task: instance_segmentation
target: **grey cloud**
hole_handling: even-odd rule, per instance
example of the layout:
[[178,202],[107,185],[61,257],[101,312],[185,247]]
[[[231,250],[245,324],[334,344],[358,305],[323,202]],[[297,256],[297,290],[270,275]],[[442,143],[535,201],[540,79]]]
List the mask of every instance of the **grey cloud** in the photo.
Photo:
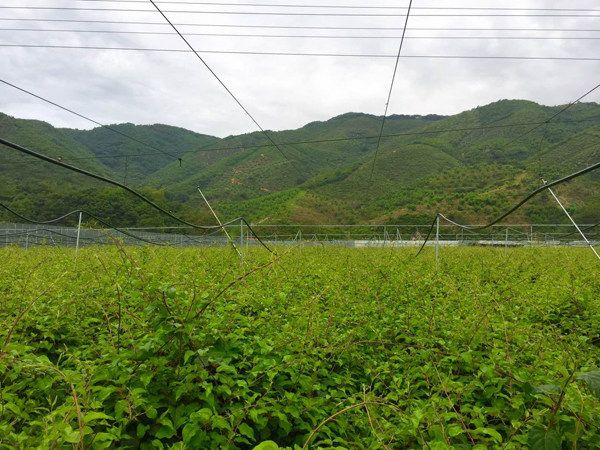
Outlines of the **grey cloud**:
[[[0,48],[5,62],[1,77],[104,122],[165,123],[219,136],[255,131],[254,125],[192,54],[138,53],[134,52]],[[210,54],[204,58],[266,129],[296,128],[314,120],[324,120],[349,110],[382,115],[394,63],[392,58],[373,59],[223,55]],[[405,58],[400,63],[389,113],[401,114],[454,113],[503,98],[524,98],[547,104],[562,104],[572,100],[597,83],[599,62],[474,60],[418,60]],[[403,54],[598,56],[600,40],[555,41],[469,40],[441,40],[407,39]],[[198,49],[395,54],[399,41],[392,39],[339,40],[231,38],[197,36],[189,38]],[[1,43],[18,43],[185,48],[176,36],[4,32],[0,34]],[[217,16],[188,14],[172,14],[173,21],[191,23],[362,26],[402,26],[403,18]],[[432,18],[414,17],[409,20],[409,27],[547,28],[552,27],[581,29],[593,28],[598,20],[573,18]],[[59,126],[90,127],[87,123],[6,87],[0,87],[0,111],[17,116],[45,120]],[[4,11],[4,17],[31,17],[161,21],[159,14],[139,13],[53,12]],[[170,30],[163,26],[4,22],[0,26],[93,29]],[[227,33],[309,34],[310,30],[275,30],[181,27],[185,31],[204,31]],[[563,3],[547,1],[521,1],[517,7],[564,7]],[[595,1],[569,2],[569,8],[595,8]],[[348,31],[321,31],[320,34],[372,34],[376,32]],[[488,36],[518,34],[507,32],[480,31],[469,34]],[[432,31],[409,31],[408,36],[428,36],[437,33]],[[600,37],[600,33],[576,32],[563,34]],[[482,2],[462,1],[459,6],[478,6]],[[456,2],[443,0],[434,5],[458,6]],[[364,0],[347,0],[344,4],[365,4]],[[400,31],[388,31],[380,34],[398,36]],[[589,101],[599,101],[600,93],[589,97]],[[445,35],[466,35],[470,33],[455,31]],[[71,2],[59,1],[51,3],[72,6]],[[491,1],[485,6],[498,6]]]

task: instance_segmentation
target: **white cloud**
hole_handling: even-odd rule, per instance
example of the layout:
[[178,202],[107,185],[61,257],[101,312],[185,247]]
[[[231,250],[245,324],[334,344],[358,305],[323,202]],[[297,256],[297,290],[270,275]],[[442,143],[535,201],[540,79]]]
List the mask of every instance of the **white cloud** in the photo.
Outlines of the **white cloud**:
[[[257,130],[254,125],[195,57],[188,53],[146,53],[114,51],[0,48],[4,62],[1,77],[103,122],[166,123],[220,136]],[[278,56],[212,55],[202,56],[266,129],[296,128],[314,120],[323,120],[348,111],[382,114],[394,64],[393,58],[370,59]],[[451,114],[502,98],[524,98],[547,104],[563,104],[574,99],[597,83],[600,62],[544,61],[408,59],[401,59],[389,114]],[[403,54],[563,56],[597,57],[600,40],[441,40],[407,39]],[[374,53],[394,54],[399,43],[397,39],[326,39],[223,37],[195,36],[189,38],[198,49],[304,52]],[[500,36],[504,35],[575,36],[600,36],[600,32],[499,32],[488,28],[556,28],[593,29],[597,19],[579,18],[456,18],[415,17],[410,18],[409,27],[470,27],[488,29],[477,32],[409,31],[408,36],[455,35]],[[106,34],[36,33],[0,31],[0,43],[27,43],[102,46],[186,48],[176,36]],[[402,27],[404,18],[240,16],[194,14],[169,14],[175,23],[253,24]],[[17,116],[45,120],[59,126],[90,127],[88,123],[5,86],[0,86],[0,111]],[[158,13],[120,13],[4,10],[2,17],[33,17],[162,22]],[[250,34],[356,34],[399,36],[401,31],[327,31],[202,27],[187,27],[181,31]],[[18,22],[0,21],[0,27],[32,27],[62,29],[102,29],[171,31],[167,26]],[[513,7],[563,8],[566,3],[555,1],[521,1],[512,3]],[[497,2],[439,0],[434,6],[498,6]],[[220,6],[161,5],[165,9],[228,10]],[[81,3],[76,6],[149,8],[139,4]],[[595,8],[595,1],[579,0],[568,4],[569,8]],[[74,6],[72,1],[58,0],[35,4]],[[347,0],[339,4],[366,5],[364,0]],[[263,9],[273,11],[307,12],[303,9]],[[600,101],[599,93],[589,101]],[[380,1],[377,5],[393,5]]]

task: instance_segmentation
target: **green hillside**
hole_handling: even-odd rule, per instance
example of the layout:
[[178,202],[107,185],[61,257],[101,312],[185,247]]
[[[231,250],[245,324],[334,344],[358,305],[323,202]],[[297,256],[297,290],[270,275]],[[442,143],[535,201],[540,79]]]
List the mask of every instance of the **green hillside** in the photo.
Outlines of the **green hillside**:
[[[139,126],[128,123],[124,124],[110,125],[110,129],[99,127],[89,131],[79,130],[61,130],[89,150],[104,165],[114,174],[122,177],[133,184],[143,184],[145,178],[170,163],[175,161],[191,149],[200,148],[216,142],[218,138],[198,134],[182,128],[161,125]],[[110,131],[115,130],[124,135]],[[128,135],[136,140],[128,139]]]
[[[268,131],[283,153],[272,146],[262,133],[250,133],[221,139],[166,125],[137,126],[130,124],[112,125],[118,130],[182,158],[182,162],[105,129],[83,130],[56,129],[45,123],[0,115],[0,136],[100,173],[106,174],[141,189],[157,201],[192,220],[207,222],[211,220],[195,188],[199,185],[226,220],[242,215],[253,221],[268,223],[401,223],[428,222],[437,210],[458,220],[482,222],[504,210],[516,200],[541,184],[541,178],[553,179],[600,160],[600,105],[591,102],[574,105],[554,120],[543,125],[563,107],[550,107],[523,100],[503,100],[452,116],[388,116],[372,177],[373,160],[382,117],[358,113],[347,113],[322,122],[314,122],[296,130]],[[11,149],[0,151],[1,199],[32,216],[52,217],[82,206],[121,225],[170,223],[130,196],[45,164],[25,164],[26,160]],[[596,222],[600,213],[600,174],[591,174],[557,189],[580,222]],[[514,222],[565,221],[562,213],[547,196],[541,196],[510,219]],[[519,139],[514,139],[538,124],[542,124]],[[2,212],[4,220],[14,220]]]

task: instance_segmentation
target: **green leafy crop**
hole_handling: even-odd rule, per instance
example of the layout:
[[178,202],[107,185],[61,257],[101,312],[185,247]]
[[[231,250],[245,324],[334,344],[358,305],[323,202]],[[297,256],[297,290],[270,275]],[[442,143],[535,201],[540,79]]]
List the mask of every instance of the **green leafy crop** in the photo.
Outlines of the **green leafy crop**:
[[428,252],[416,260],[411,249],[279,248],[275,257],[257,248],[247,250],[243,270],[230,248],[179,249],[86,247],[76,255],[66,248],[0,249],[0,449],[42,448],[243,449],[474,448],[523,449],[600,448],[600,281],[597,263],[588,249],[529,248],[515,249],[443,248],[439,266]]

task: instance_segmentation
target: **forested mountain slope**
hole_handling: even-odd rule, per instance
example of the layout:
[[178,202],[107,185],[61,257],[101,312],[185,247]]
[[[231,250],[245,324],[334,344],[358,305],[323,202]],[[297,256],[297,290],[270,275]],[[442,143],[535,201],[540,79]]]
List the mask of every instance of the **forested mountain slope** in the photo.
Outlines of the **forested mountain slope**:
[[[116,129],[164,151],[169,156],[106,129],[80,130],[57,129],[43,122],[18,119],[0,114],[0,137],[133,185],[169,208],[193,220],[210,221],[195,187],[199,185],[226,219],[242,215],[254,221],[316,223],[403,223],[428,221],[439,210],[459,220],[483,222],[541,184],[541,178],[553,179],[600,160],[600,105],[593,103],[576,104],[548,123],[544,123],[561,109],[522,100],[503,100],[452,116],[388,116],[377,159],[372,166],[382,117],[350,112],[323,122],[313,122],[301,128],[270,133],[283,155],[258,132],[221,139],[166,125],[110,125]],[[24,156],[4,147],[0,152],[0,198],[26,214],[39,217],[51,217],[82,206],[121,225],[170,223],[127,194]],[[579,221],[596,221],[600,215],[600,174],[590,174],[558,190]],[[513,216],[512,221],[565,221],[560,210],[544,195]],[[0,213],[5,220],[14,220],[6,213]]]

